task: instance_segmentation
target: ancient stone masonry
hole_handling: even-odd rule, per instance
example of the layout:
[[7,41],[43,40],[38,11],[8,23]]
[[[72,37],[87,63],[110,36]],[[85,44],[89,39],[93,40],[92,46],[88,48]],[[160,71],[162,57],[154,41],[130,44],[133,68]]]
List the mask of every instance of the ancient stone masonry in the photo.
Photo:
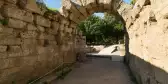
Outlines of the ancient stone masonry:
[[[168,47],[167,33],[168,25],[168,0],[137,0],[136,4],[132,7],[128,5],[124,5],[120,6],[121,4],[121,0],[62,0],[62,6],[59,12],[53,12],[46,9],[42,9],[38,7],[35,0],[0,0],[0,84],[26,84],[30,80],[35,79],[42,76],[56,67],[65,63],[72,63],[76,61],[76,54],[85,52],[85,38],[82,33],[78,31],[76,27],[78,23],[86,19],[87,17],[96,12],[108,12],[113,14],[125,20],[125,24],[127,33],[126,38],[127,42],[126,47],[128,47],[126,51],[126,60],[139,83],[140,84],[168,84]],[[126,9],[122,8],[122,6],[126,6]]]
[[[78,33],[76,29],[75,30],[76,24],[73,23],[75,22],[70,21],[62,16],[59,12],[53,13],[51,13],[45,10],[45,11],[40,9],[37,5],[35,1],[36,0],[0,0],[0,21],[1,19],[0,28],[0,84],[27,84],[28,81],[39,77],[44,75],[44,74],[58,66],[63,64],[64,63],[71,63],[75,62],[76,58],[76,53],[79,52],[76,48],[81,47],[85,44],[84,42],[85,40],[82,35]],[[19,7],[21,6],[26,6],[24,7]]]
[[167,31],[168,25],[168,18],[167,20],[168,12],[168,1],[166,0],[137,0],[136,4],[134,5],[133,9],[125,11],[122,15],[124,18],[126,22],[126,26],[129,36],[129,53],[130,53],[127,57],[129,61],[129,65],[139,83],[140,84],[168,84],[168,65],[167,46],[168,41],[167,37],[168,35]]

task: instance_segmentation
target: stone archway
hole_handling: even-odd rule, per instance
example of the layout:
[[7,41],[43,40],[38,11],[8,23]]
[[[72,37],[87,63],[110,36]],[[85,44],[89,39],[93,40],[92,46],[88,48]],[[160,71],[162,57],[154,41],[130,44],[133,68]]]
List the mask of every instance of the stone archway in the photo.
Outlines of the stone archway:
[[114,14],[116,14],[118,12],[117,9],[120,5],[123,2],[119,0],[76,0],[70,1],[72,0],[62,0],[62,6],[60,10],[61,15],[62,15],[66,18],[70,20],[70,21],[76,23],[74,24],[78,24],[79,22],[84,20],[89,16],[96,12],[108,12]]

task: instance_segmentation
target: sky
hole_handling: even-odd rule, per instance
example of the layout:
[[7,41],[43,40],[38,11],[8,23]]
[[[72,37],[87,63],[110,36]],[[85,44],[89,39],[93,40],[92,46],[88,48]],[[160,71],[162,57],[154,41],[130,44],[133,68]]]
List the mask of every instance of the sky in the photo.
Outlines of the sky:
[[[53,8],[59,9],[61,6],[61,0],[44,0],[45,3],[48,7]],[[95,13],[96,16],[103,17],[105,15],[102,13]],[[130,0],[124,0],[124,2],[129,3],[130,3]]]

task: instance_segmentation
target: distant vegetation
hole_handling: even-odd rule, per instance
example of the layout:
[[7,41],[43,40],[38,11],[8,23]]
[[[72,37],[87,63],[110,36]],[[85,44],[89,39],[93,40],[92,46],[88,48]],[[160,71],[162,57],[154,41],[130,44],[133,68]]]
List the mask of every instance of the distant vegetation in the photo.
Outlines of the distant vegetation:
[[105,14],[104,18],[101,18],[97,16],[93,15],[89,17],[84,21],[79,24],[78,27],[81,32],[82,30],[83,35],[86,36],[87,45],[88,44],[112,44],[117,43],[120,41],[118,40],[123,40],[124,35],[123,24],[119,21],[115,19],[115,16],[105,13]]
[[56,8],[51,8],[47,6],[46,5],[44,2],[44,0],[36,0],[37,4],[40,8],[42,10],[48,9],[49,11],[58,12],[60,10]]
[[135,5],[136,1],[137,0],[131,0],[131,3],[129,4]]

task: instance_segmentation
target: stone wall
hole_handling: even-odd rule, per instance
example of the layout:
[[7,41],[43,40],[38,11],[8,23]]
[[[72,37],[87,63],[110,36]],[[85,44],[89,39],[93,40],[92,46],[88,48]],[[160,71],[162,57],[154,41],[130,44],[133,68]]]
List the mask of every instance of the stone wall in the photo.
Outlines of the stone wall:
[[80,49],[84,48],[85,40],[85,39],[79,31],[78,33],[74,26],[73,27],[73,22],[72,22],[65,18],[58,12],[54,12],[54,13],[45,9],[41,10],[37,5],[35,1],[36,0],[0,0],[0,55],[0,84],[26,84],[28,81],[39,77],[50,71],[58,66],[63,64],[64,63],[72,63],[76,61],[76,53],[83,51],[81,49],[79,52],[79,47]]
[[168,84],[168,51],[168,38],[167,40],[168,34],[167,32],[168,28],[168,1],[166,0],[137,0],[136,4],[134,5],[133,9],[123,13],[124,18],[126,22],[126,26],[129,36],[129,51],[127,55],[127,61],[129,65],[139,84]]

